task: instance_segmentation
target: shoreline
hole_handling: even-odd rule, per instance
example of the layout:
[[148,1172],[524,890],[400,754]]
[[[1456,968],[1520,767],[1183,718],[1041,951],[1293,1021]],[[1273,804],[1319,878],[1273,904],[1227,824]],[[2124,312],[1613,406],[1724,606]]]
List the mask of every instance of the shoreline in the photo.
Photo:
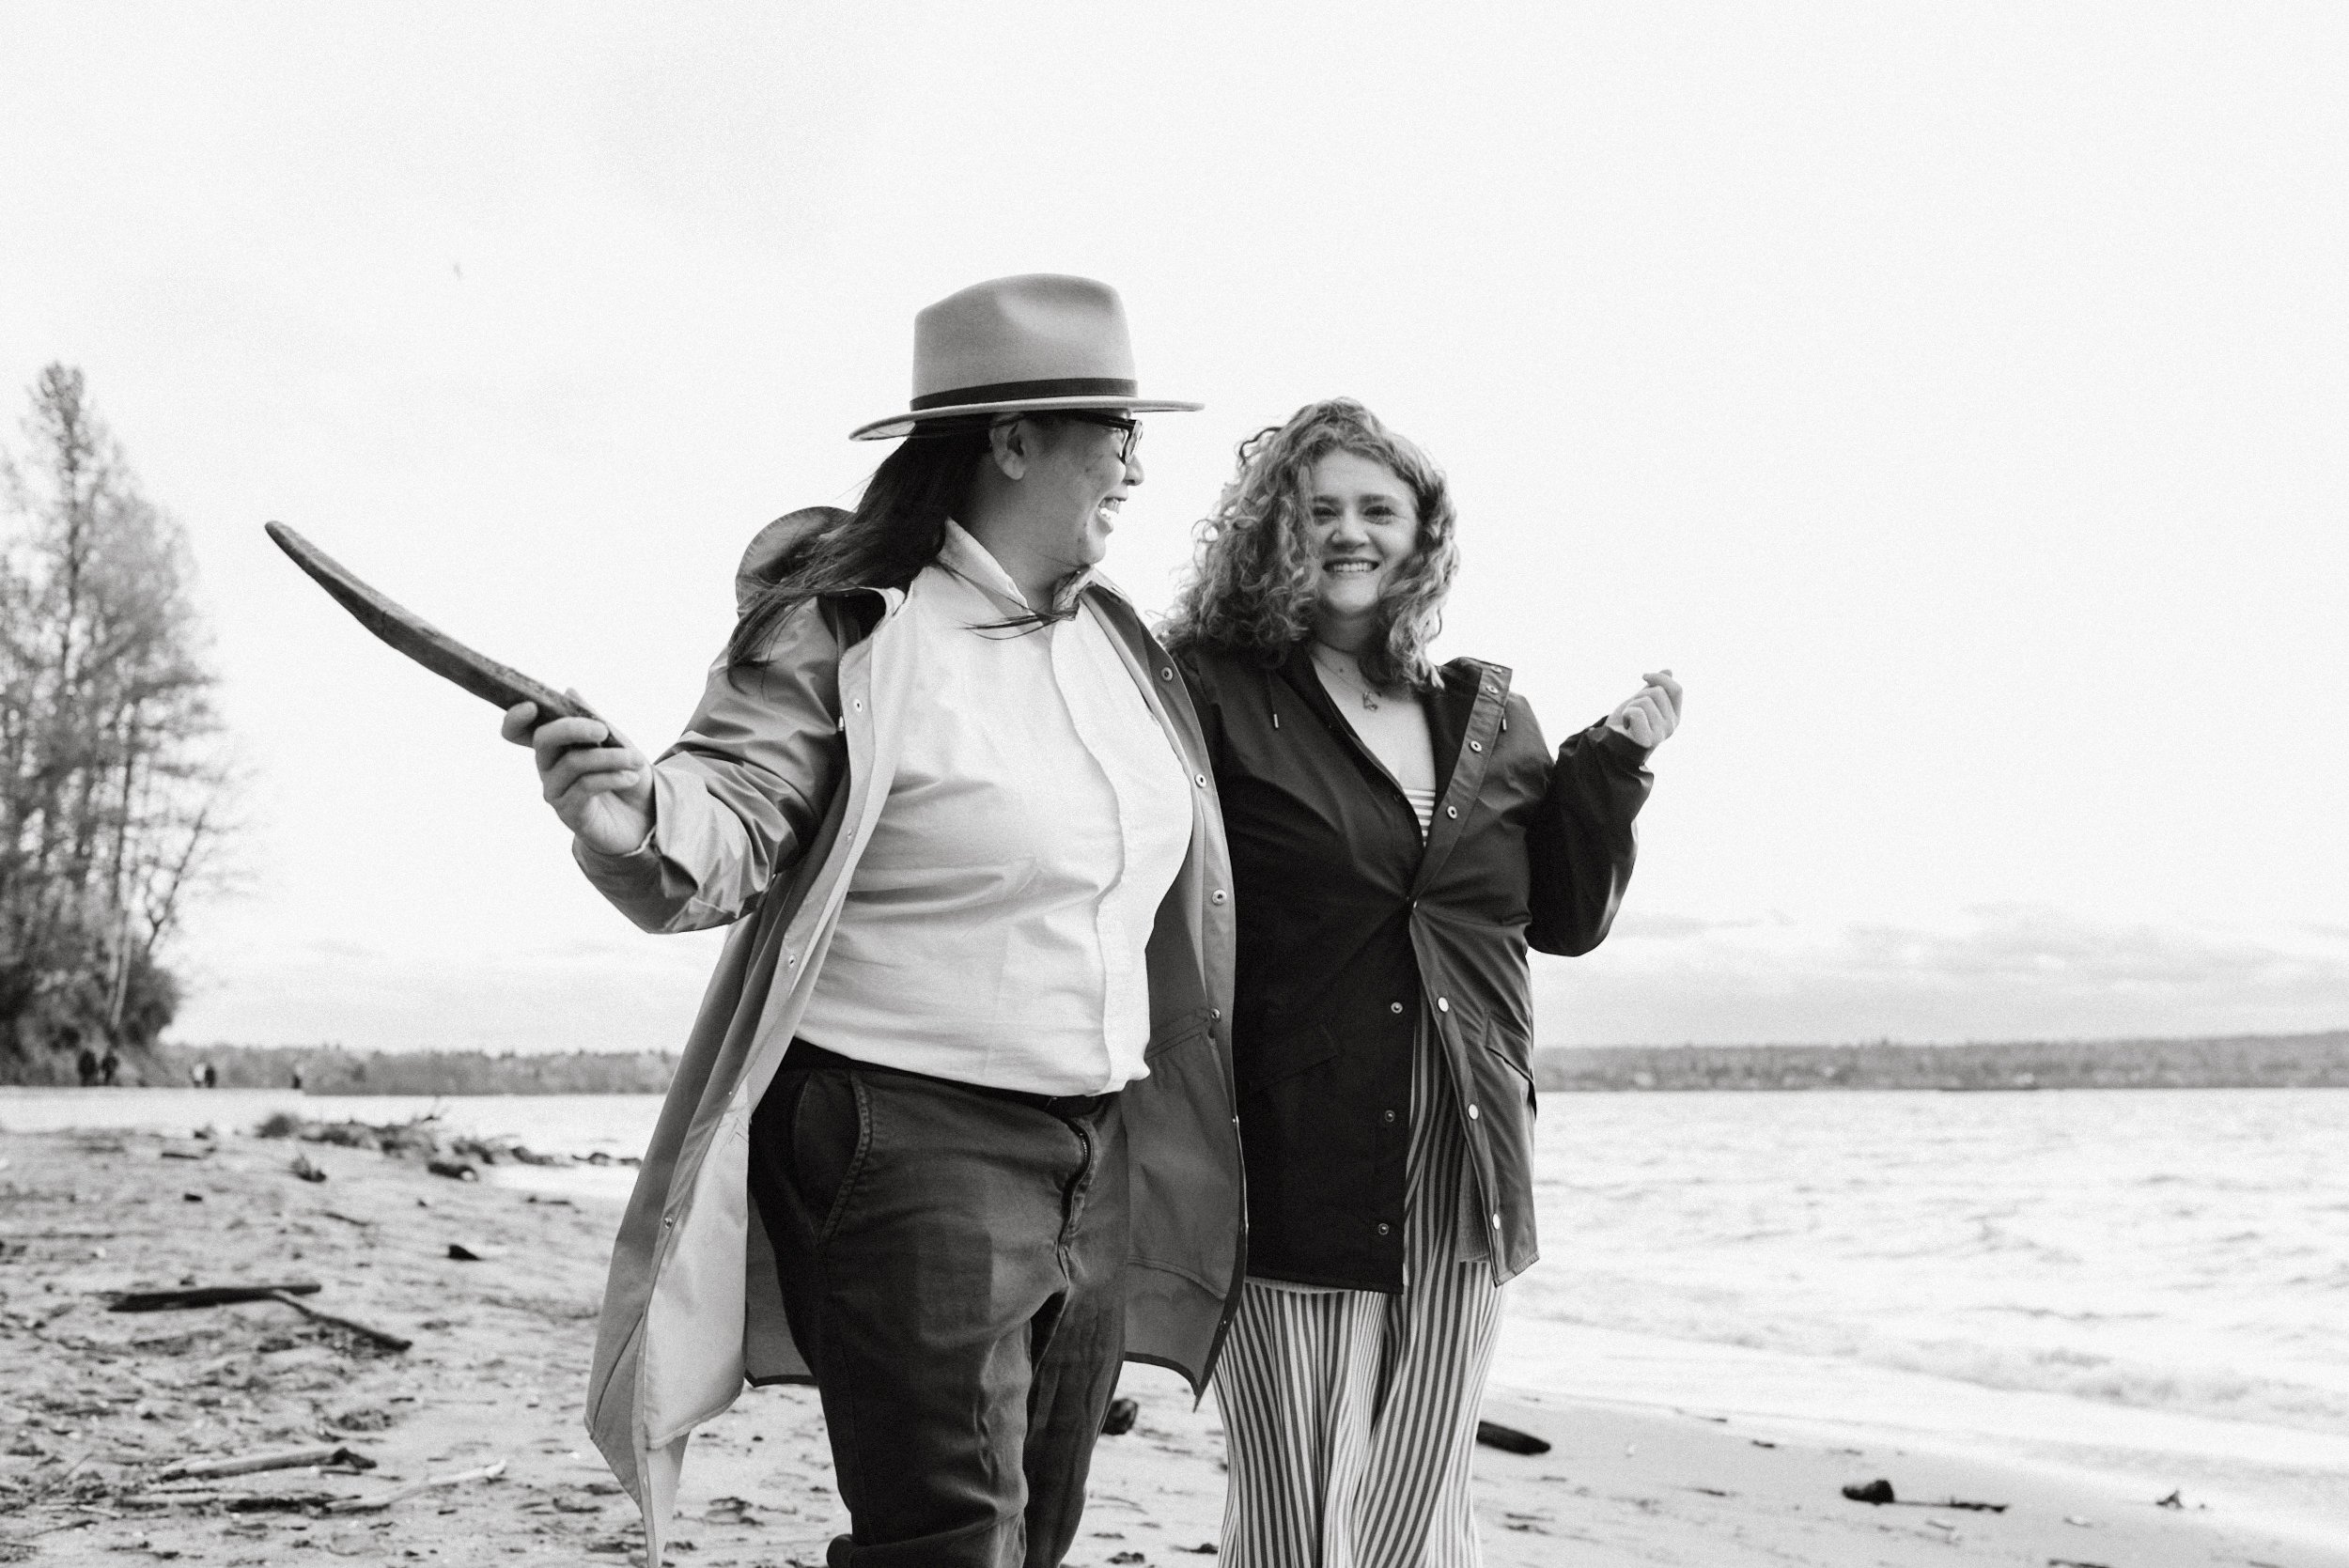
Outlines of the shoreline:
[[[94,1561],[125,1549],[202,1562],[272,1562],[300,1544],[342,1556],[385,1555],[392,1542],[439,1562],[629,1560],[634,1514],[585,1441],[579,1413],[614,1209],[599,1199],[431,1176],[420,1165],[335,1145],[86,1131],[0,1134],[0,1354],[33,1374],[0,1393],[0,1424],[23,1434],[0,1463],[0,1551],[43,1562]],[[1942,1563],[1953,1545],[1980,1562],[2218,1563],[2349,1568],[2349,1546],[2312,1540],[2187,1485],[2183,1508],[2161,1509],[2147,1486],[1937,1450],[1911,1435],[1506,1386],[1495,1388],[1486,1413],[1556,1445],[1540,1457],[1479,1450],[1477,1493],[1485,1558],[1498,1568],[1554,1564],[1570,1541],[1577,1564]],[[816,1565],[840,1516],[811,1390],[751,1390],[695,1442],[683,1490],[680,1563]],[[1123,1389],[1142,1404],[1135,1432],[1099,1444],[1087,1521],[1070,1563],[1182,1562],[1217,1539],[1223,1496],[1221,1420],[1168,1373],[1129,1366]],[[100,1291],[267,1275],[316,1280],[320,1308],[415,1340],[411,1352],[383,1355],[270,1302],[148,1315],[106,1312]],[[269,1471],[216,1483],[223,1497],[193,1504],[140,1505],[165,1461],[307,1444],[346,1443],[378,1466],[354,1476]],[[235,1511],[230,1498],[324,1493],[365,1498],[501,1461],[506,1472],[394,1503],[381,1514]],[[1905,1498],[2005,1501],[2005,1514],[1848,1502],[1840,1488],[1880,1477]],[[314,1184],[288,1173],[297,1152],[327,1175]]]

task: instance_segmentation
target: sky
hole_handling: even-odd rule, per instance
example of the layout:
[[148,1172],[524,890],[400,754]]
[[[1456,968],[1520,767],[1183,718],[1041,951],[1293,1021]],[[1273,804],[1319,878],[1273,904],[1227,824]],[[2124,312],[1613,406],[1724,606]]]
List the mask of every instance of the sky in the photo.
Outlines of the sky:
[[2015,1039],[2349,1028],[2349,10],[2319,5],[730,6],[0,4],[0,440],[44,364],[78,365],[149,494],[187,529],[242,774],[237,891],[190,913],[178,1040],[505,1049],[675,1048],[691,1021],[716,939],[641,936],[588,889],[494,712],[375,644],[264,539],[280,519],[450,632],[595,704],[648,749],[677,733],[729,627],[734,561],[770,517],[850,498],[880,451],[845,434],[905,405],[914,310],[976,279],[1042,270],[1103,277],[1125,295],[1144,389],[1207,406],[1154,419],[1107,567],[1145,610],[1165,605],[1239,440],[1318,396],[1355,396],[1430,451],[1454,480],[1465,562],[1438,651],[1508,664],[1554,743],[1668,665],[1688,691],[1684,729],[1657,753],[1638,871],[1611,939],[1582,960],[1535,959],[1543,1044]]

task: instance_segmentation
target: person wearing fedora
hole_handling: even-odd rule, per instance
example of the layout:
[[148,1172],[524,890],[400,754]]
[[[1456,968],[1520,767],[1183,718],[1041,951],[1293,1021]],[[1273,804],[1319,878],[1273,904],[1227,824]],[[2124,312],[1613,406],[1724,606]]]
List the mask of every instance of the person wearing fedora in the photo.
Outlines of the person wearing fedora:
[[733,928],[668,1094],[615,1245],[587,1402],[591,1433],[645,1513],[649,1561],[659,1562],[689,1436],[750,1383],[811,1380],[818,1389],[851,1529],[831,1545],[833,1568],[1057,1564],[1076,1534],[1091,1452],[1123,1358],[1166,1364],[1205,1389],[1238,1295],[1246,1233],[1228,1030],[1235,957],[1230,864],[1201,729],[1185,685],[1129,602],[1096,573],[1125,498],[1142,482],[1139,413],[1197,408],[1140,394],[1118,295],[1092,280],[1044,274],[970,287],[917,316],[911,404],[853,434],[901,438],[850,511],[814,507],[778,520],[753,540],[737,584],[739,620],[683,737],[653,762],[599,721],[509,711],[505,735],[534,749],[542,785],[590,882],[644,929]]

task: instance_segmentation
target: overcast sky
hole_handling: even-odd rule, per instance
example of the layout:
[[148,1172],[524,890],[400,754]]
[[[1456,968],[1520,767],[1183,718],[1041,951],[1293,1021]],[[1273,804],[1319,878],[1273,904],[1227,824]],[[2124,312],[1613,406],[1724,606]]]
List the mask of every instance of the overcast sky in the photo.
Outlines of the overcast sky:
[[1029,270],[1090,273],[1124,291],[1146,388],[1208,406],[1153,419],[1109,568],[1146,608],[1161,607],[1238,439],[1320,396],[1358,396],[1447,466],[1460,499],[1465,566],[1441,650],[1508,663],[1555,740],[1669,664],[1689,690],[1686,729],[1663,750],[1626,914],[1597,955],[1539,965],[1544,1043],[1990,1038],[2313,1029],[2349,1024],[2349,11],[2334,6],[690,6],[123,7],[0,3],[0,391],[15,407],[44,363],[79,365],[151,495],[191,534],[228,714],[248,769],[243,895],[195,911],[179,1039],[529,1048],[675,1047],[715,953],[710,938],[643,938],[588,890],[493,712],[381,649],[273,551],[260,524],[282,518],[446,629],[597,704],[649,748],[676,733],[729,625],[734,560],[769,517],[848,497],[879,451],[845,433],[905,404],[913,311],[972,280]]

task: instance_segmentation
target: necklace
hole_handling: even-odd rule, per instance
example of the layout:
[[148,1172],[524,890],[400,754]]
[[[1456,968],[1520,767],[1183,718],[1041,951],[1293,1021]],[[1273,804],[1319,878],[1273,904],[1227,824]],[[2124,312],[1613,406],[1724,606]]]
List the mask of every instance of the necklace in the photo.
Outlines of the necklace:
[[1323,645],[1316,641],[1312,650],[1312,657],[1318,667],[1356,691],[1364,710],[1378,711],[1382,705],[1371,689],[1356,676],[1338,665],[1330,663],[1322,658]]

